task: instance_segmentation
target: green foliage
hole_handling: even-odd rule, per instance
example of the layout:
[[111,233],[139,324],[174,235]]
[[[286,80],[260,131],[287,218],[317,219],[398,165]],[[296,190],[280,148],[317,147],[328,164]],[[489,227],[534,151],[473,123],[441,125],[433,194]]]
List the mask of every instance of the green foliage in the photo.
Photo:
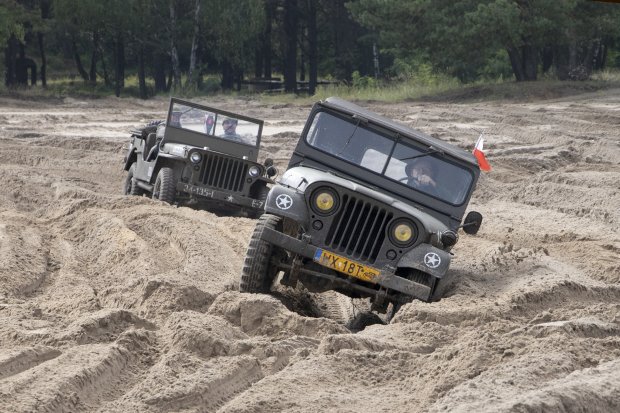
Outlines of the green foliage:
[[354,71],[352,74],[352,87],[357,88],[375,88],[377,85],[376,79],[372,77],[368,76],[364,76],[360,75],[359,71]]
[[205,2],[206,8],[203,25],[205,33],[217,59],[231,63],[235,67],[244,67],[251,63],[254,55],[251,51],[251,40],[255,39],[262,29],[264,18],[262,0],[239,0],[235,1],[225,0],[210,0]]
[[26,7],[14,0],[3,0],[2,4],[0,4],[0,43],[5,45],[8,38],[13,34],[19,41],[23,41],[26,33],[25,23],[27,23],[37,28],[40,23],[40,19]]
[[[348,3],[348,7],[359,22],[378,33],[382,51],[396,56],[395,65],[391,70],[399,74],[406,72],[400,63],[422,56],[435,70],[444,71],[467,82],[481,77],[506,76],[506,65],[499,64],[500,50],[517,49],[527,46],[537,50],[550,45],[567,45],[601,39],[604,35],[616,37],[620,36],[620,10],[617,6],[582,0],[458,0],[454,1],[442,0],[355,0]],[[508,61],[508,55],[504,53],[503,57]]]
[[[513,79],[514,68],[509,57],[523,57],[525,49],[533,50],[534,68],[542,66],[542,51],[553,57],[553,66],[545,76],[570,76],[572,68],[592,61],[599,45],[606,45],[607,67],[620,67],[620,5],[581,0],[317,0],[318,47],[319,51],[318,72],[322,79],[347,82],[334,90],[347,94],[355,94],[398,97],[419,95],[420,90],[434,91],[464,83]],[[40,60],[36,33],[44,33],[48,74],[68,75],[75,73],[74,48],[88,71],[92,58],[97,66],[97,80],[101,83],[104,62],[108,77],[113,78],[116,60],[115,47],[123,41],[127,93],[133,93],[135,86],[131,78],[138,70],[138,62],[145,63],[149,92],[152,96],[154,74],[170,73],[171,42],[174,37],[183,77],[187,76],[194,32],[194,6],[201,1],[200,26],[195,76],[203,76],[191,89],[174,91],[187,94],[216,93],[220,90],[220,79],[215,73],[226,73],[226,79],[253,72],[265,27],[265,6],[269,0],[52,0],[52,19],[41,19],[42,0],[0,0],[0,42],[5,44],[12,34],[24,43],[28,59]],[[277,0],[272,28],[272,72],[282,71],[283,51],[286,42],[283,29],[282,0]],[[299,1],[299,45],[307,49],[307,1]],[[81,81],[66,81],[58,86],[48,82],[63,93],[75,87],[81,93],[105,93],[105,86],[82,90]],[[375,43],[380,49],[381,78],[375,79],[372,50]],[[176,25],[172,24],[170,17],[171,4],[176,12]]]

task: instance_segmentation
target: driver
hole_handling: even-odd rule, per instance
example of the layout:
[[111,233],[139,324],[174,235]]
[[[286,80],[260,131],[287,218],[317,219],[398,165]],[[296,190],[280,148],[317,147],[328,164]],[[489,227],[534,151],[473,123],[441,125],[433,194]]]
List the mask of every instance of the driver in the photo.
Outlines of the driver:
[[222,126],[224,131],[224,135],[220,136],[227,139],[241,141],[242,137],[236,132],[236,128],[239,120],[232,118],[225,118],[222,123]]
[[435,166],[430,158],[426,157],[412,159],[406,166],[405,169],[407,176],[407,185],[426,193],[433,195],[438,195],[438,189],[437,187]]

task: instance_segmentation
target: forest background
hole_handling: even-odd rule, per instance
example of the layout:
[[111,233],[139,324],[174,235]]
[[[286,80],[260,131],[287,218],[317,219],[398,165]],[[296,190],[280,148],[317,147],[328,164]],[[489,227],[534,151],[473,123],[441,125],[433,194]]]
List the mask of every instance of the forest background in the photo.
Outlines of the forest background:
[[4,48],[4,58],[0,64],[4,74],[4,92],[35,89],[57,94],[86,93],[94,95],[138,96],[145,99],[158,94],[193,95],[246,90],[316,94],[317,88],[338,85],[356,89],[396,87],[412,83],[425,84],[460,85],[481,82],[518,82],[544,80],[585,81],[602,74],[616,74],[620,68],[620,3],[574,0],[206,0],[0,0],[0,43]]

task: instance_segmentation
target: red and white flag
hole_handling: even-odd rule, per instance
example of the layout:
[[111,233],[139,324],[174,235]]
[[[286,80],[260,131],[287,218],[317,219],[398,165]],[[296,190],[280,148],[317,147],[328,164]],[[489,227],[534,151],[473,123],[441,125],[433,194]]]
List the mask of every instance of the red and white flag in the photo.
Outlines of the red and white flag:
[[476,158],[478,162],[480,169],[484,171],[490,171],[491,167],[484,155],[483,148],[484,139],[481,133],[477,141],[474,149],[473,150],[473,154]]

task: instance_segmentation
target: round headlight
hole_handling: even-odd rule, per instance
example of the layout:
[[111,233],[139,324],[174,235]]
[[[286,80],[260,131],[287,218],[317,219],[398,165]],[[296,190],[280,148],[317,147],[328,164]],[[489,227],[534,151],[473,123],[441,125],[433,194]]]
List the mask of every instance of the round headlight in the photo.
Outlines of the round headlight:
[[333,212],[337,209],[338,205],[338,196],[332,189],[323,187],[325,188],[318,188],[313,194],[311,200],[312,209],[320,215],[327,215]]
[[192,152],[190,156],[190,161],[195,164],[197,164],[201,162],[202,158],[202,154],[199,152]]
[[390,237],[395,245],[401,247],[405,247],[410,245],[414,242],[416,238],[416,234],[415,225],[408,220],[404,219],[400,219],[392,224],[390,231]]
[[319,194],[318,194],[315,199],[315,204],[317,208],[324,212],[328,211],[332,209],[335,203],[335,201],[333,195],[327,192],[323,192]]
[[396,240],[402,243],[406,243],[406,242],[410,241],[413,235],[413,229],[408,224],[402,223],[397,225],[394,229],[394,236]]
[[258,177],[260,174],[260,168],[255,165],[249,168],[248,173],[251,177]]

